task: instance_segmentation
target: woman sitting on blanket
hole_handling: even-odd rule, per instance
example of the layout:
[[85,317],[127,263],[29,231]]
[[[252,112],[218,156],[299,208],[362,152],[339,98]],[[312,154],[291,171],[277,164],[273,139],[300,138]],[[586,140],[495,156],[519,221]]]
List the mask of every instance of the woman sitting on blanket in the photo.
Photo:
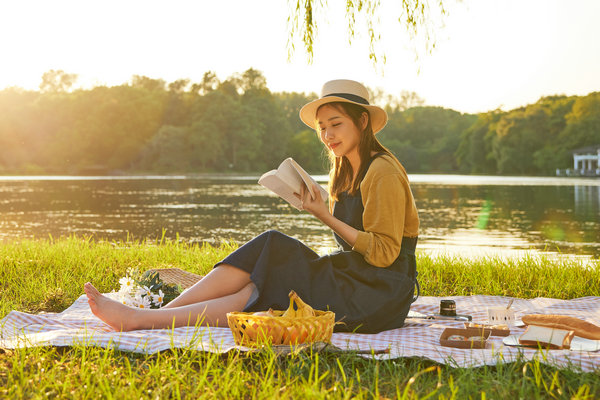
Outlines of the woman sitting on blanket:
[[211,326],[227,326],[226,313],[234,311],[251,312],[270,309],[286,309],[289,304],[288,294],[293,288],[303,300],[316,309],[334,311],[338,322],[335,330],[371,333],[402,327],[413,299],[417,273],[415,258],[419,219],[405,170],[400,162],[374,137],[387,123],[387,114],[381,107],[369,105],[367,89],[357,81],[336,80],[325,83],[321,98],[304,105],[299,116],[305,124],[316,130],[329,153],[331,164],[328,205],[315,189],[316,197],[312,198],[306,187],[297,195],[302,201],[303,208],[332,229],[340,249],[321,257],[301,242],[277,231],[267,231],[248,242],[221,261],[202,279],[163,308],[155,310],[128,307],[103,295],[90,283],[85,283],[85,290],[92,312],[114,329],[126,331],[140,329],[166,328],[201,324]]

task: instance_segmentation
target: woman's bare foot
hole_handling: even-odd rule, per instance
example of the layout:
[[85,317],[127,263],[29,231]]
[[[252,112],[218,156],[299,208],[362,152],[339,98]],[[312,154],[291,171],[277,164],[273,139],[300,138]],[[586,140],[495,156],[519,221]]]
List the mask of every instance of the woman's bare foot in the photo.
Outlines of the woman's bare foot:
[[84,286],[84,290],[88,298],[88,303],[94,315],[95,315],[114,329],[118,331],[129,331],[137,329],[135,325],[137,310],[120,303],[101,294],[92,284],[88,282]]

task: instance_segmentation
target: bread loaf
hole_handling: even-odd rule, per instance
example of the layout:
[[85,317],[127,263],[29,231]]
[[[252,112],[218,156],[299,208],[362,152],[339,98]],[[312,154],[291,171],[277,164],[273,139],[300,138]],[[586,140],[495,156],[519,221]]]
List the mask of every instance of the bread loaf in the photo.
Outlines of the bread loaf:
[[522,321],[527,325],[533,325],[569,331],[574,331],[576,336],[588,339],[596,340],[600,340],[600,327],[586,321],[573,317],[561,315],[530,314],[522,317]]

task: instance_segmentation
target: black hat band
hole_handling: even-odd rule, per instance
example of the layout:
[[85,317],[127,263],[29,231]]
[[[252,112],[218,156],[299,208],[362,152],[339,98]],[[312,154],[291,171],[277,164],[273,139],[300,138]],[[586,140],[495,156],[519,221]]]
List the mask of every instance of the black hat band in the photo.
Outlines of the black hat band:
[[369,105],[368,101],[362,97],[357,95],[344,93],[331,93],[333,94],[328,94],[322,97],[329,97],[331,96],[340,97],[356,103],[359,103],[365,105]]

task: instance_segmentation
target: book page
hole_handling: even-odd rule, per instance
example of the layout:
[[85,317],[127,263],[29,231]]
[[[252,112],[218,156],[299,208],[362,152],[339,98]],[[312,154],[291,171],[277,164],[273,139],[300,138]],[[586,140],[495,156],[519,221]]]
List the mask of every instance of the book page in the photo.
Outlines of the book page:
[[280,165],[277,170],[277,174],[282,180],[288,184],[293,191],[300,194],[303,182],[303,180],[296,167],[294,164],[297,164],[290,158],[286,158]]
[[319,187],[321,194],[321,198],[325,201],[328,196],[327,191],[323,188],[298,164],[291,158],[286,158],[279,166],[277,170],[270,171],[262,175],[258,182],[261,185],[269,189],[299,210],[302,210],[301,200],[293,193],[301,193],[302,185],[305,183],[314,199],[315,194],[311,185],[315,184]]
[[298,210],[302,210],[301,200],[297,198],[294,194],[296,192],[288,182],[284,181],[281,176],[280,171],[276,170],[272,170],[262,175],[258,182],[262,186],[270,190],[285,200]]
[[316,195],[313,189],[313,185],[315,185],[319,188],[322,201],[326,201],[328,197],[328,192],[305,171],[296,161],[291,158],[289,158],[284,161],[289,160],[290,163],[294,168],[300,176],[302,180],[306,185],[310,193],[312,198],[314,199]]

